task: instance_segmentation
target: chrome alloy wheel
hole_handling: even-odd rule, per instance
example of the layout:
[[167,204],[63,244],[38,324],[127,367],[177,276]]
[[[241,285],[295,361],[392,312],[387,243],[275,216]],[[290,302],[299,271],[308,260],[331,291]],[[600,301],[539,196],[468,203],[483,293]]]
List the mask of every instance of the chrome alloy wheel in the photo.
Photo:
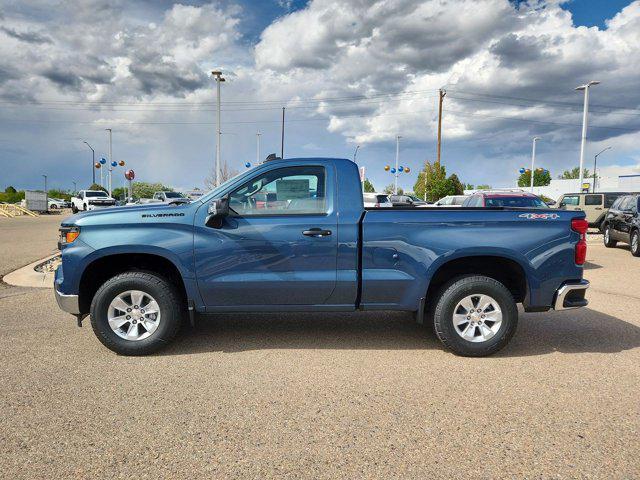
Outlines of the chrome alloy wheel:
[[502,323],[502,313],[498,302],[493,298],[487,295],[479,294],[474,294],[465,297],[456,305],[453,315],[453,319],[454,328],[457,334],[464,339],[471,342],[483,342],[492,338],[498,331]]
[[635,234],[632,234],[631,244],[631,248],[632,252],[637,252],[638,250],[639,245],[638,244],[639,240],[639,236],[637,233],[633,233]]
[[610,233],[609,228],[608,226],[605,230],[604,237],[604,242],[607,243],[608,243],[610,238]]
[[116,296],[109,305],[107,315],[108,322],[112,330],[120,337],[126,340],[135,341],[143,340],[153,334],[158,327],[161,317],[160,307],[154,298],[150,295],[142,291],[136,290],[128,290]]

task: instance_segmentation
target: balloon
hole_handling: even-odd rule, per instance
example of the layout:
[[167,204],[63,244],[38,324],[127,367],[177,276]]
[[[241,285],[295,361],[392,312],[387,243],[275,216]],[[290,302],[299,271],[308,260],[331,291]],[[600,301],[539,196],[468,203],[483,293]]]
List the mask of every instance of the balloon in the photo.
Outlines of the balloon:
[[405,173],[409,173],[410,172],[410,168],[409,167],[405,167],[405,170],[404,168]]
[[117,164],[119,164],[119,166],[125,166],[125,161],[121,161]]
[[101,158],[99,162],[103,165],[106,164],[106,160],[105,158]]
[[396,169],[395,168],[391,168],[390,171],[393,175],[394,174],[396,173]]
[[520,168],[519,171],[519,173],[523,174],[525,173],[525,169],[524,168]]
[[402,172],[404,171],[404,167],[403,166],[399,166],[398,168],[398,172]]
[[101,167],[101,163],[100,162],[96,162],[94,165],[96,169],[99,169]]
[[385,171],[389,171],[390,170],[390,166],[389,165],[385,165],[384,169]]
[[250,168],[251,167],[251,163],[250,162],[246,162],[245,165],[246,168]]
[[111,164],[112,167],[116,167],[117,166],[117,162],[116,161],[112,161]]

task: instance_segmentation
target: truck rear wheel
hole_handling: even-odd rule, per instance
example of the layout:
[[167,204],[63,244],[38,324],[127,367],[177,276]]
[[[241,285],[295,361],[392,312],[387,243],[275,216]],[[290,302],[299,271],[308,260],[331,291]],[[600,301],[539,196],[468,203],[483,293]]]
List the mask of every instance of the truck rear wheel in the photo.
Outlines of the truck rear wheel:
[[486,356],[495,353],[507,344],[515,332],[518,319],[517,307],[511,292],[501,283],[492,278],[478,275],[459,278],[451,282],[442,289],[434,311],[434,331],[444,345],[458,355],[474,357]]
[[91,304],[91,324],[95,334],[106,347],[119,354],[126,355],[144,355],[154,352],[171,342],[180,328],[183,312],[181,298],[173,285],[163,278],[152,273],[142,272],[125,272],[106,281],[97,291]]

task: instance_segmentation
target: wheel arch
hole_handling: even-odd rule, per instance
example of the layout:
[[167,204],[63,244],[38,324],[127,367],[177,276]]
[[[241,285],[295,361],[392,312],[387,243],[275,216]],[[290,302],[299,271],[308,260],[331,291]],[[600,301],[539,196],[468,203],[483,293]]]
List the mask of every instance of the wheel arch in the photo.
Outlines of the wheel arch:
[[81,313],[89,313],[91,302],[96,292],[104,282],[118,274],[128,271],[144,271],[157,274],[169,280],[176,288],[186,305],[187,299],[189,298],[183,276],[175,263],[166,257],[155,253],[115,253],[101,256],[91,261],[84,269],[79,281],[79,307]]
[[438,291],[447,283],[454,278],[469,275],[483,275],[495,279],[509,289],[517,303],[524,303],[529,295],[529,285],[525,268],[519,262],[512,258],[500,255],[470,255],[460,256],[446,261],[439,265],[434,271],[429,282],[426,294],[427,301],[434,298]]

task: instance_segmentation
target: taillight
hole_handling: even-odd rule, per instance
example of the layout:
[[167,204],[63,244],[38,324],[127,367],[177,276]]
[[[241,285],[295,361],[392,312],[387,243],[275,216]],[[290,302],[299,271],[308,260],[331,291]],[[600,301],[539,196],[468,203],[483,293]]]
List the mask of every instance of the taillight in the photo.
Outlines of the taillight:
[[575,247],[575,263],[578,265],[582,265],[585,263],[586,259],[587,248],[586,235],[588,228],[588,222],[584,219],[572,219],[571,224],[572,230],[576,231],[580,236],[579,240]]

